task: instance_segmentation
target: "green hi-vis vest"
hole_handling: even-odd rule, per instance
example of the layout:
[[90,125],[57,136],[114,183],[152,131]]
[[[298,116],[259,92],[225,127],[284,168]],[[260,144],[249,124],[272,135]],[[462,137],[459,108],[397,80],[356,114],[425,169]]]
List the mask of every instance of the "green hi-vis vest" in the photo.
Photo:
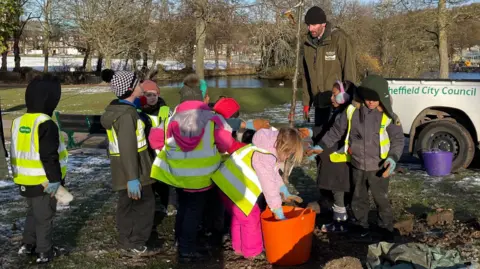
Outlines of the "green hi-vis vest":
[[[337,152],[330,154],[330,160],[335,163],[344,162],[350,162],[351,158],[350,154],[348,153],[349,143],[349,139],[354,111],[356,110],[355,106],[349,105],[346,110],[348,123],[347,134],[345,138],[345,143],[343,149]],[[390,148],[390,140],[388,134],[386,130],[387,126],[393,121],[383,112],[379,133],[380,149],[380,158],[385,159],[388,157],[388,153]]]
[[212,179],[219,188],[248,216],[256,203],[259,195],[263,192],[258,178],[252,164],[252,159],[254,152],[259,152],[267,154],[271,154],[269,152],[254,146],[250,144],[234,152],[220,167],[213,175]]
[[[137,152],[141,152],[147,149],[147,145],[144,128],[145,130],[145,125],[142,120],[138,119],[137,122],[136,134],[137,140],[137,148],[138,148]],[[120,156],[120,152],[119,148],[117,135],[112,125],[112,128],[107,130],[107,135],[109,142],[109,150],[110,156]]]
[[[11,129],[12,134],[11,151],[11,161],[14,180],[15,184],[30,186],[39,185],[48,180],[40,158],[39,147],[39,139],[38,128],[40,124],[51,119],[51,117],[42,113],[27,113],[22,116],[14,120]],[[65,145],[63,135],[59,133],[60,138],[58,151],[60,164],[61,168],[62,178],[65,178],[67,170],[68,152]]]
[[184,152],[180,149],[173,136],[167,139],[165,134],[166,143],[162,150],[158,153],[152,166],[151,177],[177,188],[192,189],[200,189],[208,187],[212,184],[211,175],[219,168],[221,161],[221,156],[216,147],[214,137],[214,122],[209,121],[205,128],[203,136],[199,144],[192,151]]

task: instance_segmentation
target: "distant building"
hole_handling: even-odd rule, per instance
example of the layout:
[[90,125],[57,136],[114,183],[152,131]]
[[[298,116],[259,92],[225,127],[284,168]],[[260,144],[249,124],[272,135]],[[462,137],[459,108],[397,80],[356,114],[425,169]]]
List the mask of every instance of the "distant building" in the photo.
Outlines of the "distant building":
[[[19,42],[20,54],[27,55],[39,55],[43,54],[43,45],[44,39],[42,26],[40,22],[36,21],[29,21],[25,26],[24,30]],[[82,55],[82,53],[77,46],[82,43],[81,42],[80,36],[73,32],[63,33],[59,31],[55,31],[49,43],[49,53],[51,56],[58,55]],[[8,53],[13,55],[13,39],[8,42],[10,52]]]

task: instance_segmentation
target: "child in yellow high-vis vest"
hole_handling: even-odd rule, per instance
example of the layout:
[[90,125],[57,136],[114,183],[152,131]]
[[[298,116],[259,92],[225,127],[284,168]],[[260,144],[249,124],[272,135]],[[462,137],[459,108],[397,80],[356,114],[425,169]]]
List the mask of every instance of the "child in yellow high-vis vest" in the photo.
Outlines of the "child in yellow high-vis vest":
[[300,198],[290,194],[279,173],[279,167],[288,157],[293,155],[293,159],[296,164],[300,163],[303,155],[303,146],[299,133],[293,128],[283,128],[279,130],[265,129],[258,130],[253,137],[252,144],[237,149],[212,177],[217,186],[223,191],[228,198],[225,197],[224,201],[232,215],[231,229],[232,241],[232,246],[236,254],[249,259],[254,259],[263,253],[263,244],[260,219],[261,212],[258,202],[259,195],[263,193],[267,204],[274,213],[277,219],[281,220],[285,219],[282,208],[282,193],[285,199],[298,199]]
[[352,168],[352,176],[354,187],[354,191],[352,199],[352,208],[358,229],[354,230],[354,235],[363,238],[370,236],[369,231],[368,215],[370,207],[368,190],[370,190],[378,210],[380,232],[384,236],[384,240],[393,240],[393,215],[391,205],[388,196],[389,177],[394,172],[396,165],[402,154],[404,146],[404,135],[399,119],[393,112],[391,104],[391,99],[388,89],[388,82],[382,77],[375,75],[370,75],[363,80],[357,91],[359,101],[349,106],[322,139],[319,145],[321,149],[311,150],[308,154],[320,153],[323,149],[330,148],[347,134],[345,138],[344,157],[350,160]]
[[144,256],[154,254],[158,251],[146,245],[151,233],[154,219],[155,205],[155,197],[151,186],[155,181],[149,177],[152,165],[152,158],[149,154],[145,130],[148,125],[139,115],[135,102],[143,93],[143,88],[140,84],[140,80],[134,72],[116,71],[107,69],[102,71],[102,79],[110,84],[110,88],[118,99],[113,100],[106,108],[101,118],[101,124],[106,129],[109,142],[110,163],[112,178],[112,189],[118,193],[116,216],[117,228],[119,235],[119,247],[130,256]]
[[[342,152],[344,145],[344,137],[339,142],[335,143],[333,147],[327,148],[316,158],[317,164],[317,185],[320,191],[321,197],[320,201],[313,206],[320,208],[320,204],[324,208],[328,208],[328,211],[333,211],[333,222],[322,226],[322,232],[345,232],[347,228],[345,224],[348,218],[346,205],[350,203],[350,167],[348,162],[344,159],[337,160],[335,157],[337,151]],[[299,129],[303,133],[313,134],[312,138],[315,144],[319,142],[323,136],[332,126],[341,115],[344,114],[346,109],[351,103],[350,97],[354,90],[355,86],[352,82],[342,82],[338,81],[333,85],[331,98],[332,108],[332,112],[326,125],[319,127],[313,127],[313,130],[309,129],[305,133],[305,129]],[[311,155],[310,160],[317,156]]]
[[[27,87],[25,94],[25,102],[27,109],[27,113],[13,121],[12,125],[11,160],[14,182],[18,185],[21,195],[27,198],[27,215],[23,235],[23,243],[18,253],[30,255],[37,253],[36,263],[49,263],[53,258],[61,253],[61,249],[53,246],[53,219],[55,215],[57,202],[55,195],[66,175],[66,165],[68,154],[58,127],[51,117],[61,97],[61,88],[60,81],[55,77],[47,75],[33,79]],[[44,187],[45,182],[49,183]]]

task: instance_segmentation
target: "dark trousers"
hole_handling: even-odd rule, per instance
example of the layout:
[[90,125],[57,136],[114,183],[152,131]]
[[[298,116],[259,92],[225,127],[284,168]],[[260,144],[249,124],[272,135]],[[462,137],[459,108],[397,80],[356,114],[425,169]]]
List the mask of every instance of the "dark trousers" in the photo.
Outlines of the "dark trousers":
[[159,196],[161,204],[167,209],[167,207],[169,203],[169,185],[159,181],[156,181],[156,182],[152,184],[153,189],[155,194],[156,194]]
[[56,212],[56,206],[57,202],[55,198],[47,194],[35,197],[27,198],[27,203],[28,207],[25,226],[23,234],[23,243],[28,244],[36,245],[36,253],[44,253],[49,251],[52,249],[53,219]]
[[339,207],[345,207],[345,192],[339,191],[332,191],[334,200],[334,204],[338,206]]
[[131,248],[144,246],[149,238],[152,228],[154,219],[155,207],[155,198],[151,184],[146,186],[142,186],[142,195],[140,200],[134,200],[128,197],[127,190],[119,191],[119,196],[117,206],[116,221],[117,219],[117,227],[119,234],[119,242],[122,248],[126,249]]
[[202,220],[204,209],[208,195],[208,191],[198,192],[187,192],[182,189],[177,189],[178,206],[175,227],[175,236],[178,241],[178,251],[183,254],[195,252],[196,250],[197,228]]
[[315,117],[314,119],[316,128],[317,127],[321,127],[325,126],[328,122],[330,118],[331,111],[331,107],[325,107],[323,108],[315,107]]
[[378,225],[382,228],[392,231],[393,229],[393,215],[391,205],[388,196],[389,179],[381,178],[381,171],[365,171],[354,168],[352,168],[352,173],[354,189],[352,204],[352,209],[355,216],[361,226],[368,229],[368,214],[370,209],[369,190],[371,192],[378,211]]
[[216,186],[208,191],[207,198],[203,218],[203,226],[205,230],[209,232],[220,233],[224,232],[225,214],[225,208],[220,198],[220,193],[219,195],[220,190]]

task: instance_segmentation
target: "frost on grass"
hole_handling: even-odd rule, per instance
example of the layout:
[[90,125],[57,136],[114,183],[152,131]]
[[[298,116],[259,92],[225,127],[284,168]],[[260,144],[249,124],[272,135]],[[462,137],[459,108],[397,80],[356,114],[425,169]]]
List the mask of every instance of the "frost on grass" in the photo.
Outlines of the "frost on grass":
[[[75,240],[74,231],[80,229],[85,221],[92,215],[96,214],[101,206],[103,201],[111,198],[110,173],[109,160],[104,154],[105,150],[92,150],[94,151],[76,152],[72,152],[69,158],[68,171],[66,179],[66,186],[75,198],[69,206],[59,206],[54,222],[55,227],[54,234],[55,240],[57,244],[70,244]],[[16,252],[21,243],[22,233],[24,225],[26,210],[26,199],[20,196],[16,187],[12,184],[0,188],[0,214],[3,216],[0,219],[0,264],[5,268],[16,268],[17,258]]]

